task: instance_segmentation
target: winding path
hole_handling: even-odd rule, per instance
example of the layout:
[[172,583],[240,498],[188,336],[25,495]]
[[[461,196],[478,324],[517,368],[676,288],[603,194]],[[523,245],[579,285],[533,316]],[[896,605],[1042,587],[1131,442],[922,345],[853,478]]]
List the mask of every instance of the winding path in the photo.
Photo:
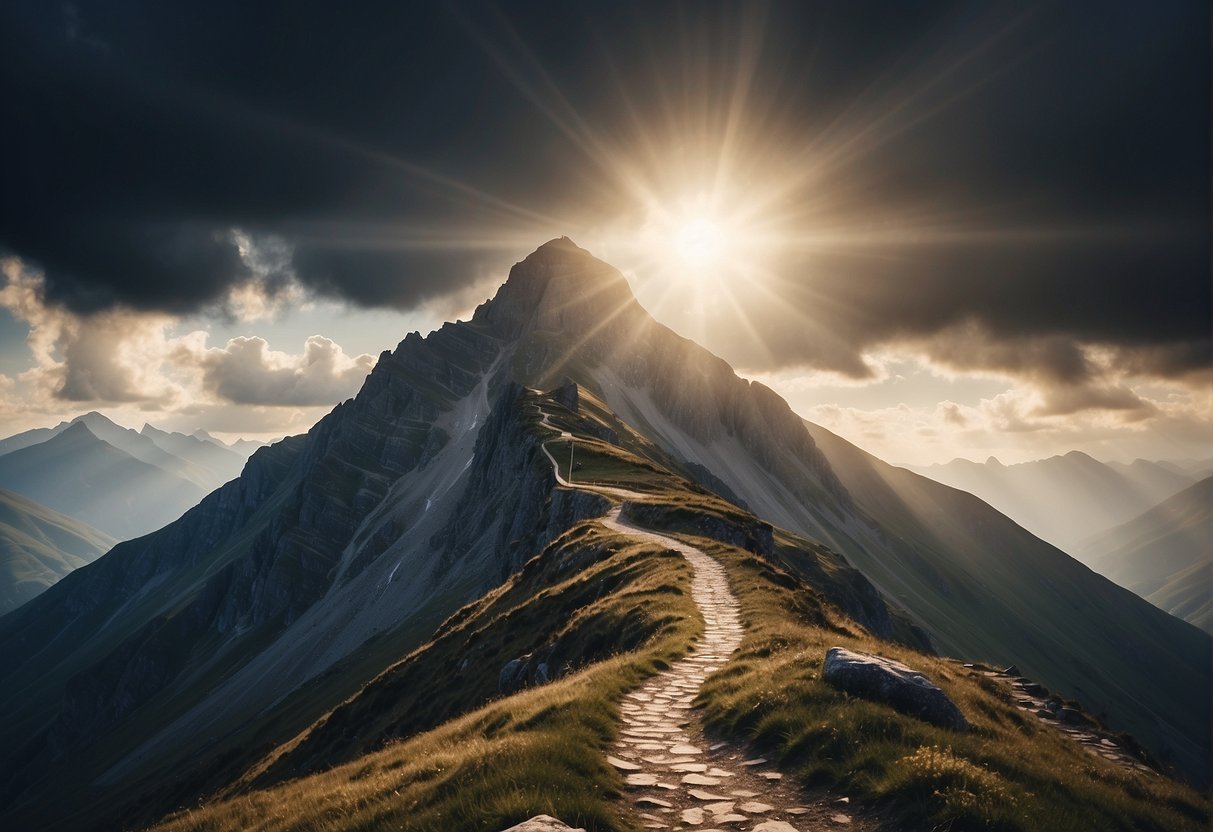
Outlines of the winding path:
[[[852,818],[845,811],[845,797],[832,807],[821,804],[800,806],[794,789],[783,784],[781,773],[767,769],[764,758],[749,759],[730,743],[705,744],[702,724],[691,704],[707,676],[725,665],[744,637],[739,607],[721,564],[701,550],[670,536],[638,527],[620,518],[621,506],[616,506],[599,522],[617,533],[680,552],[693,566],[692,596],[705,621],[704,638],[690,654],[627,695],[621,707],[624,727],[609,762],[623,773],[629,792],[628,799],[646,829],[748,830],[752,832],[806,832],[810,829],[851,828]],[[561,475],[555,456],[542,444],[558,482],[564,486],[625,499],[643,499],[645,495],[622,488],[568,482]],[[553,426],[539,405],[543,425],[570,442],[572,435]]]

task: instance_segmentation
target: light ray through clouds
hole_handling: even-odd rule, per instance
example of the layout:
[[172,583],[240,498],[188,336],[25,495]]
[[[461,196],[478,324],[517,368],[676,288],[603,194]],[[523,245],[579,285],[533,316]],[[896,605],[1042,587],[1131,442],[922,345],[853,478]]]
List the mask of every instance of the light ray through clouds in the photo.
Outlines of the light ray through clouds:
[[[904,149],[1005,81],[1031,63],[1050,35],[1037,7],[1002,16],[975,11],[929,19],[923,34],[874,51],[848,79],[857,89],[835,92],[830,68],[834,33],[823,15],[809,51],[790,54],[774,5],[677,7],[674,27],[649,28],[638,17],[630,43],[617,42],[610,28],[584,21],[589,50],[569,73],[561,55],[509,10],[446,7],[470,46],[519,96],[507,96],[535,141],[536,156],[550,148],[561,186],[525,192],[512,177],[484,176],[482,169],[409,157],[388,135],[246,102],[229,94],[125,67],[132,84],[152,92],[159,107],[194,110],[230,130],[339,164],[383,173],[383,187],[362,211],[340,202],[275,218],[268,229],[287,245],[340,252],[474,253],[498,283],[506,267],[547,239],[564,235],[625,271],[639,298],[659,319],[722,354],[742,370],[825,372],[860,381],[874,378],[877,351],[910,345],[924,357],[930,339],[960,324],[946,317],[911,336],[884,326],[853,336],[847,325],[873,319],[877,292],[912,282],[941,260],[1005,246],[1049,254],[1067,244],[1151,244],[1192,232],[1162,217],[1115,215],[1030,204],[1035,194],[1025,186],[965,194],[969,181],[950,181],[947,166],[926,173],[905,168],[939,161]],[[462,303],[485,284],[436,282],[396,305],[415,311],[436,298]],[[416,201],[396,213],[391,197],[421,195],[439,208],[427,214]],[[712,337],[724,330],[745,347],[732,355]],[[991,277],[977,270],[972,280],[1020,279],[1011,271]],[[710,232],[701,257],[684,250]],[[519,177],[537,170],[542,181],[542,165],[519,164]],[[956,370],[1005,374],[1003,365]],[[358,295],[333,293],[335,301],[358,305]],[[913,156],[904,169],[889,159]],[[254,223],[233,226],[256,236]],[[618,310],[603,310],[604,326]]]

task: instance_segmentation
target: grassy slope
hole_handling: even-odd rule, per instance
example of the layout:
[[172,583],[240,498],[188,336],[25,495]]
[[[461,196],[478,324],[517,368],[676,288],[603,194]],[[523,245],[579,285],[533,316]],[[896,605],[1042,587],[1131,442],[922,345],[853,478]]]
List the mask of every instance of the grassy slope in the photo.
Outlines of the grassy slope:
[[576,526],[529,562],[502,587],[453,615],[429,643],[392,667],[259,766],[265,772],[257,777],[259,785],[348,761],[398,738],[411,736],[484,704],[497,695],[500,671],[507,662],[526,655],[546,663],[551,676],[563,675],[612,655],[639,650],[646,642],[682,632],[699,616],[682,599],[689,586],[690,572],[678,555],[629,542],[589,521]]
[[0,489],[0,615],[10,611],[41,592],[73,570],[94,560],[115,544],[113,539],[83,523],[14,493]]
[[[689,595],[691,570],[684,560],[648,546],[631,544],[587,522],[533,560],[505,586],[456,614],[435,641],[410,656],[301,736],[269,757],[221,800],[164,821],[158,830],[335,830],[340,829],[495,830],[544,811],[592,830],[630,829],[613,804],[620,781],[603,757],[615,737],[618,701],[627,689],[684,653],[703,625]],[[425,733],[409,734],[493,696],[501,657],[513,657],[523,642],[559,641],[594,655],[603,654],[591,643],[614,638],[622,625],[638,643],[637,649],[601,661],[549,684],[496,700]],[[249,781],[267,781],[305,769],[319,758],[349,759],[332,769],[245,793]],[[458,672],[462,656],[472,656],[478,664]],[[564,610],[563,622],[552,620],[552,607]],[[348,731],[358,734],[355,743],[342,743]],[[363,746],[387,745],[366,754]]]
[[1213,635],[1213,564],[1206,562],[1196,564],[1173,575],[1160,587],[1146,596],[1147,600],[1159,607]]
[[[1207,828],[1211,810],[1207,798],[1171,779],[1134,774],[1093,755],[1055,730],[1020,712],[999,686],[959,667],[956,663],[872,638],[809,593],[773,576],[773,566],[747,553],[703,539],[693,541],[725,563],[742,608],[748,635],[730,665],[709,679],[699,699],[711,730],[725,736],[744,736],[808,784],[827,785],[865,801],[881,802],[909,828],[1033,830],[1194,830]],[[960,733],[930,726],[879,704],[851,697],[820,681],[824,652],[833,645],[878,653],[901,661],[931,677],[957,702],[973,726],[972,732]]]
[[934,483],[909,471],[886,464],[818,426],[808,427],[855,499],[891,533],[899,536],[904,556],[899,560],[848,549],[849,558],[878,586],[911,609],[931,632],[940,652],[1003,664],[1017,664],[1024,673],[1085,704],[1091,712],[1106,713],[1108,722],[1134,735],[1195,782],[1207,782],[1212,715],[1208,706],[1213,674],[1213,652],[1208,635],[1162,612],[1011,523],[972,495]]
[[[875,639],[812,587],[767,560],[705,538],[693,540],[725,563],[742,608],[748,637],[729,665],[709,679],[700,700],[712,731],[754,742],[810,786],[829,785],[885,807],[891,821],[906,828],[1035,830],[1184,830],[1205,828],[1211,815],[1207,799],[1172,780],[1124,772],[1018,711],[993,684],[965,674],[956,663]],[[649,625],[655,635],[632,652],[610,658],[551,683],[497,700],[439,726],[365,753],[376,742],[423,727],[436,706],[426,699],[444,691],[473,632],[486,641],[512,643],[497,659],[518,649],[515,625],[527,619],[528,596],[551,567],[538,559],[501,589],[453,616],[434,643],[418,651],[348,703],[345,715],[334,711],[332,740],[347,730],[366,734],[351,745],[315,743],[312,749],[335,751],[336,767],[263,788],[248,787],[315,767],[317,758],[298,750],[325,731],[322,723],[273,755],[221,799],[162,822],[159,832],[191,830],[495,830],[542,811],[591,830],[631,829],[613,803],[621,780],[602,759],[617,730],[617,704],[624,691],[683,651],[699,623],[686,591],[689,572],[681,561],[617,542],[616,553],[541,590],[534,602],[547,605],[566,591],[577,597],[581,580],[630,560],[623,572],[642,580],[649,597],[669,606],[641,606],[641,616],[675,616]],[[848,697],[819,682],[825,648],[841,644],[894,657],[929,674],[958,702],[975,729],[966,735],[933,728],[883,706]],[[663,525],[686,532],[688,512],[746,514],[683,482],[649,461],[583,437],[583,482],[595,475],[645,490],[677,508]],[[776,559],[808,575],[817,575],[822,552],[798,549],[795,538],[777,534]],[[614,610],[632,609],[626,583],[596,602]],[[560,628],[533,617],[523,631],[544,628],[543,642]],[[397,728],[412,721],[418,701],[423,717],[410,728]],[[459,707],[491,693],[480,679],[480,692]]]

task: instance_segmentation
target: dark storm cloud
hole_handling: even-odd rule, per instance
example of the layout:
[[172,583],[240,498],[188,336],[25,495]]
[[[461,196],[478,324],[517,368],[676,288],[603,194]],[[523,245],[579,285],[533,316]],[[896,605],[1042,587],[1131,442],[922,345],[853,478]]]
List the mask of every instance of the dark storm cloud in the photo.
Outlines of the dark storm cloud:
[[[233,228],[253,234],[278,233],[296,219],[361,217],[442,222],[466,213],[479,219],[493,214],[464,193],[439,192],[391,163],[392,155],[437,162],[469,129],[464,120],[481,106],[476,56],[447,61],[459,32],[441,10],[389,7],[374,13],[345,12],[335,21],[328,4],[167,4],[108,3],[48,4],[9,4],[3,11],[0,75],[8,122],[4,138],[1,246],[45,270],[48,298],[81,312],[119,305],[176,312],[196,310],[218,301],[229,286],[249,278],[230,233]],[[383,287],[367,288],[366,258],[348,254],[346,267],[317,274],[310,255],[299,272],[305,283],[320,281],[326,289],[361,302],[405,307],[436,291],[433,282],[467,283],[466,257],[426,258],[423,279],[410,281],[414,258],[404,251],[381,251],[375,258]],[[339,266],[336,253],[325,265]]]
[[361,307],[370,308],[415,303],[447,294],[474,282],[484,271],[478,267],[479,253],[469,252],[456,257],[452,252],[405,252],[345,245],[335,246],[331,244],[303,241],[295,247],[293,262],[296,276],[303,285],[323,296],[341,298]]
[[[6,110],[0,196],[0,247],[45,270],[49,298],[81,312],[117,305],[182,312],[211,306],[251,272],[237,252],[231,229],[283,240],[293,254],[289,269],[306,287],[362,305],[403,307],[466,287],[482,275],[484,250],[395,246],[391,239],[309,234],[313,226],[504,229],[533,242],[613,219],[622,188],[605,174],[602,146],[643,159],[647,135],[685,135],[686,153],[717,140],[736,77],[739,6],[707,4],[386,4],[334,10],[330,3],[107,2],[13,2],[0,12],[0,86]],[[1184,376],[1209,364],[1209,11],[1205,3],[888,4],[787,2],[766,9],[745,126],[777,146],[846,150],[798,202],[825,195],[830,222],[864,229],[885,216],[941,217],[944,224],[1009,232],[980,242],[906,244],[815,256],[782,264],[779,303],[742,299],[760,318],[767,345],[734,344],[726,352],[753,367],[805,362],[862,375],[861,350],[883,342],[928,342],[946,360],[1078,384],[1093,373],[1078,346],[1097,342],[1119,349],[1124,365],[1152,375]],[[1056,229],[1047,239],[1011,231]]]
[[[1094,372],[1079,348],[1086,343],[1119,349],[1119,363],[1124,371],[1179,379],[1209,366],[1213,351],[1209,338],[1213,305],[1207,270],[1207,244],[1200,233],[1163,233],[1154,240],[1105,238],[1064,243],[982,243],[881,249],[885,257],[824,255],[786,266],[788,275],[769,298],[741,298],[740,304],[769,325],[763,329],[767,349],[786,365],[814,362],[853,376],[864,376],[865,368],[848,357],[886,343],[924,343],[932,356],[953,367],[1036,375],[1052,383],[1081,383]],[[744,364],[764,361],[752,345],[732,344]],[[805,317],[820,321],[827,337],[804,338]]]

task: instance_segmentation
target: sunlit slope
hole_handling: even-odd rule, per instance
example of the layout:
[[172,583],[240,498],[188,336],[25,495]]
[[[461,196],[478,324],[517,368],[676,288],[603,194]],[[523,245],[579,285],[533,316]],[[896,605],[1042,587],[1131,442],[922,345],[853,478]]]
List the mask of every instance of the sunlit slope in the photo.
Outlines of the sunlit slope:
[[1166,614],[1028,533],[975,497],[882,462],[822,428],[812,425],[808,428],[858,504],[879,521],[895,556],[885,556],[878,550],[847,551],[849,558],[885,592],[914,612],[947,653],[1009,664],[1080,700],[1096,713],[1106,713],[1111,723],[1128,730],[1192,776],[1207,776],[1210,718],[1208,708],[1213,650],[1207,634]]
[[1213,477],[1204,479],[1124,524],[1088,539],[1078,552],[1098,571],[1170,613],[1208,631],[1213,628]]
[[[752,554],[710,542],[704,548],[727,565],[745,616],[752,624],[732,663],[707,681],[698,699],[709,727],[721,735],[752,739],[760,753],[805,783],[850,796],[851,803],[877,802],[893,829],[923,829],[1076,832],[1165,832],[1204,829],[1210,821],[1209,799],[1191,787],[1098,758],[1052,726],[1015,707],[1016,696],[974,667],[874,638]],[[824,653],[835,645],[895,658],[926,674],[946,691],[972,725],[966,733],[937,728],[879,704],[846,694],[821,680]]]
[[1005,466],[993,458],[982,464],[960,459],[913,470],[932,479],[976,495],[1041,538],[1081,558],[1078,544],[1087,537],[1121,523],[1187,487],[1195,481],[1195,476],[1144,459],[1127,464],[1101,462],[1083,453],[1075,451],[1045,459]]
[[565,240],[548,244],[519,265],[493,302],[476,315],[510,327],[519,343],[513,358],[514,375],[532,386],[550,386],[570,377],[594,392],[618,418],[687,469],[704,470],[730,495],[766,521],[822,543],[843,555],[923,625],[944,650],[1019,665],[1050,687],[1087,700],[1200,781],[1208,779],[1210,658],[1213,648],[1206,637],[1111,584],[975,498],[906,471],[898,471],[832,435],[806,425],[774,391],[738,377],[726,362],[653,320],[634,300],[621,274]]
[[[619,698],[645,674],[681,652],[700,625],[688,595],[689,569],[674,553],[616,538],[589,520],[561,538],[498,590],[460,611],[426,644],[211,800],[156,825],[162,832],[308,829],[497,830],[542,812],[596,832],[637,829],[637,817],[623,814],[621,775],[603,764],[617,732]],[[875,637],[834,603],[842,584],[828,584],[823,592],[775,564],[773,554],[738,548],[716,540],[749,530],[757,551],[758,519],[705,493],[650,459],[577,431],[585,456],[573,475],[593,484],[645,489],[644,503],[626,503],[623,510],[668,533],[707,532],[684,537],[723,562],[742,604],[748,635],[738,654],[705,686],[702,711],[721,739],[757,742],[756,751],[781,761],[788,774],[864,802],[877,801],[894,828],[1103,831],[1198,830],[1209,820],[1208,802],[1189,788],[1107,762],[1018,710],[1005,692],[954,663]],[[824,649],[839,644],[895,656],[932,675],[959,704],[975,727],[968,735],[933,727],[881,705],[850,697],[818,681]],[[552,682],[530,679],[531,688],[458,716],[495,692],[502,659],[529,654],[532,660],[582,655],[588,663],[556,671]],[[778,559],[813,574],[822,551],[782,543]],[[552,420],[561,428],[602,424],[585,407]],[[931,754],[940,765],[918,765]]]
[[37,595],[75,569],[90,563],[110,548],[115,542],[112,538],[82,523],[14,493],[0,489],[0,615],[9,612]]
[[201,486],[163,468],[136,458],[95,436],[83,422],[76,422],[46,441],[0,455],[0,486],[16,492],[87,524],[115,538],[126,539],[145,534],[174,520],[201,499],[205,492]]

